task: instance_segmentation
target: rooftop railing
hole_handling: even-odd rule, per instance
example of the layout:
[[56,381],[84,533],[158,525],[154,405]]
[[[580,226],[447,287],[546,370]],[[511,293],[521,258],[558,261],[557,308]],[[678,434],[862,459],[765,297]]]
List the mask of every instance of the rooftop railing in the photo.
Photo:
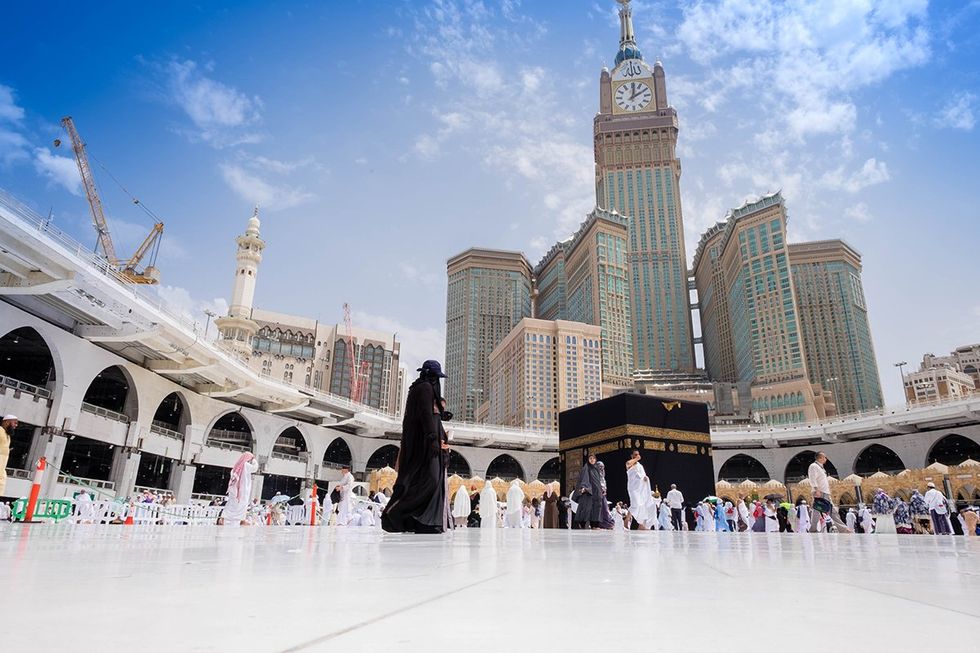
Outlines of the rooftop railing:
[[184,437],[181,433],[171,429],[169,424],[155,420],[153,420],[149,428],[150,432],[169,438],[180,441],[183,441]]
[[6,376],[0,376],[0,384],[4,387],[9,388],[44,398],[51,398],[51,392],[45,388],[24,382],[14,378]]
[[127,415],[85,402],[82,401],[81,410],[104,418],[123,423],[129,423],[130,419]]

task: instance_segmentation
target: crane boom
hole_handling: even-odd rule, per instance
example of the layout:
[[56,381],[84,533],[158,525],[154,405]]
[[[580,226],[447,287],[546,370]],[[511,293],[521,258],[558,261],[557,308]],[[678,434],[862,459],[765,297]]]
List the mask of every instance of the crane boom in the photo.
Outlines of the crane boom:
[[70,116],[62,118],[62,124],[70,138],[84,188],[90,208],[94,225],[98,233],[99,244],[110,264],[117,265],[118,261],[105,216],[100,198],[97,192],[94,180],[85,150],[85,146],[78,133]]
[[157,222],[150,232],[136,251],[129,260],[123,267],[126,270],[131,270],[135,271],[135,268],[158,240],[162,234],[164,226],[163,222]]

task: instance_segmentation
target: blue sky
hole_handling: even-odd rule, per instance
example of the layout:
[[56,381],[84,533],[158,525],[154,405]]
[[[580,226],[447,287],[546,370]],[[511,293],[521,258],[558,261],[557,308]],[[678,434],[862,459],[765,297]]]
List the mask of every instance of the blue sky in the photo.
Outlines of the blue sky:
[[[594,203],[591,120],[598,106],[598,73],[616,54],[618,31],[614,2],[486,0],[316,3],[18,3],[5,9],[0,47],[0,183],[86,243],[95,242],[69,150],[52,148],[62,115],[71,114],[96,159],[166,222],[161,293],[179,309],[199,315],[205,306],[221,307],[231,288],[235,234],[243,229],[254,204],[259,202],[267,250],[258,278],[257,306],[339,322],[345,300],[352,304],[357,325],[398,331],[409,364],[443,354],[446,258],[472,245],[524,250],[534,263],[555,240],[569,236]],[[681,3],[634,0],[637,39],[648,60],[660,56],[666,69],[669,101],[679,110],[684,212],[689,258],[702,231],[747,198],[781,187],[788,201],[791,240],[842,237],[864,254],[864,280],[887,402],[902,401],[894,363],[980,340],[980,258],[976,251],[980,227],[980,1],[875,0],[757,3],[717,0]],[[133,249],[151,225],[98,164],[95,171],[121,249]]]

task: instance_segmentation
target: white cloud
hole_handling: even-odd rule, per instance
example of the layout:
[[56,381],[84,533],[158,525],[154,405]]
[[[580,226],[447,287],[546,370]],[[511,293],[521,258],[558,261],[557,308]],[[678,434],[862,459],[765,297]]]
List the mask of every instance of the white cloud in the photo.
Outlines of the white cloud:
[[44,148],[34,148],[34,166],[37,173],[56,186],[60,186],[75,195],[83,196],[80,174],[76,163],[73,158],[53,154]]
[[833,190],[843,190],[849,193],[856,193],[870,186],[885,182],[890,179],[890,174],[886,163],[870,157],[857,171],[847,173],[842,165],[824,174],[820,181],[823,186]]
[[14,90],[10,87],[0,84],[0,122],[18,123],[24,118],[25,112],[23,108],[18,106],[14,98]]
[[256,96],[251,97],[233,87],[204,75],[196,62],[189,60],[170,62],[165,68],[172,99],[188,116],[196,129],[194,136],[216,147],[258,142],[262,137],[251,129],[261,121],[262,100]]
[[188,290],[182,287],[165,285],[145,286],[147,292],[155,293],[170,311],[187,320],[198,323],[202,336],[205,328],[209,326],[209,335],[212,340],[217,334],[213,319],[209,320],[205,311],[209,311],[218,316],[224,316],[228,314],[229,307],[226,299],[220,297],[209,300],[201,300],[193,298]]
[[221,163],[219,168],[226,184],[243,199],[251,204],[257,204],[264,208],[275,210],[287,209],[304,203],[314,198],[313,194],[299,188],[273,182],[259,176],[259,174],[240,165],[228,163]]
[[845,210],[844,214],[846,218],[862,223],[871,222],[873,218],[866,203],[860,201],[859,203],[846,209]]
[[976,121],[974,111],[974,107],[977,97],[973,92],[961,92],[956,94],[947,101],[935,119],[935,123],[938,127],[958,129],[970,132],[974,127]]
[[[415,53],[424,59],[437,85],[446,96],[433,111],[435,125],[414,140],[414,154],[425,161],[443,155],[449,147],[462,148],[479,153],[485,166],[502,177],[505,186],[516,180],[527,195],[528,210],[556,216],[552,239],[566,238],[595,204],[593,154],[574,109],[557,89],[564,89],[575,82],[558,78],[558,72],[543,65],[527,66],[507,75],[501,72],[507,68],[501,61],[543,34],[540,25],[519,14],[516,2],[502,8],[480,2],[437,0],[416,13]],[[453,106],[452,112],[443,113],[444,106]],[[547,248],[535,248],[532,257]]]
[[423,134],[416,139],[415,146],[416,153],[422,158],[428,160],[434,159],[440,153],[440,147],[439,140],[434,136],[427,134]]
[[11,87],[0,85],[0,165],[8,165],[30,159],[29,142],[18,129],[25,114],[24,109],[17,104],[14,95],[14,91]]
[[780,121],[793,137],[802,140],[811,135],[854,131],[858,117],[852,92],[882,81],[895,72],[923,64],[931,57],[930,36],[923,22],[928,4],[926,0],[863,0],[848,2],[829,0],[745,3],[740,0],[717,0],[692,3],[683,10],[684,18],[677,32],[680,45],[696,61],[712,67],[705,81],[679,88],[681,101],[695,101],[710,112],[727,103],[732,93],[743,92],[763,108],[763,122]]

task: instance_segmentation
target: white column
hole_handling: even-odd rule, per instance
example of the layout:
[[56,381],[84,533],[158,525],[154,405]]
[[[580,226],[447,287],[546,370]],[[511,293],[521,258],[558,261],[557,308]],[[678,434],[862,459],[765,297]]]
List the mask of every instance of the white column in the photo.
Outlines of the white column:
[[175,496],[176,503],[181,504],[186,504],[190,502],[197,469],[194,465],[188,465],[176,463],[172,467],[169,485]]
[[125,447],[116,447],[110,475],[110,479],[114,484],[115,493],[117,498],[124,498],[132,496],[141,459],[141,453],[136,449]]

